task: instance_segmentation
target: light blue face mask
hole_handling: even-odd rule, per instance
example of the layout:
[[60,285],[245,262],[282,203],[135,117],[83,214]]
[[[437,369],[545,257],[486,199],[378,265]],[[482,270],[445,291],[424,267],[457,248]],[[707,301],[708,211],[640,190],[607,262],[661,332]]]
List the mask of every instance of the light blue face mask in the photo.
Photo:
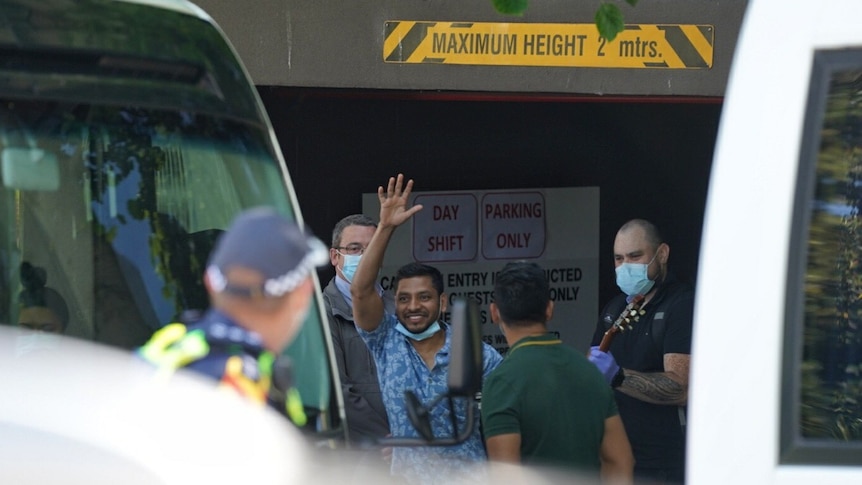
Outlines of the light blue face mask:
[[344,277],[348,282],[352,282],[354,276],[362,255],[351,255],[343,254],[343,265],[341,271]]
[[427,329],[420,333],[414,333],[409,330],[405,327],[399,321],[394,328],[400,333],[412,339],[417,341],[421,341],[426,339],[432,336],[438,332],[441,328],[438,321],[435,320]]
[[16,357],[36,351],[53,350],[61,343],[61,338],[58,334],[42,332],[28,332],[15,338],[15,355]]
[[625,294],[630,296],[637,295],[644,295],[650,291],[654,285],[655,281],[649,279],[648,272],[649,265],[656,259],[657,251],[651,261],[645,264],[641,263],[623,263],[616,268],[616,281],[618,286]]

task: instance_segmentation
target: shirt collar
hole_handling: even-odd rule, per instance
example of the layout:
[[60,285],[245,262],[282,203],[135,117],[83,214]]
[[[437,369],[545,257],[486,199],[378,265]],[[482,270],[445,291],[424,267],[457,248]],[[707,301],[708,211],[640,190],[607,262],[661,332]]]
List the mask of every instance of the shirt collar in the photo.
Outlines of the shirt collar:
[[528,336],[519,340],[513,345],[510,348],[507,352],[507,356],[519,348],[524,346],[537,345],[549,345],[560,344],[563,342],[554,333],[548,333],[547,334],[535,336]]
[[[350,291],[350,285],[347,281],[340,277],[336,275],[335,280],[335,284],[337,288],[348,304],[348,305],[352,306],[352,297]],[[379,296],[383,294],[383,290],[382,286],[378,283],[374,284]]]
[[337,288],[348,304],[352,306],[352,298],[350,292],[350,284],[345,280],[339,276],[336,275],[335,279],[335,283]]

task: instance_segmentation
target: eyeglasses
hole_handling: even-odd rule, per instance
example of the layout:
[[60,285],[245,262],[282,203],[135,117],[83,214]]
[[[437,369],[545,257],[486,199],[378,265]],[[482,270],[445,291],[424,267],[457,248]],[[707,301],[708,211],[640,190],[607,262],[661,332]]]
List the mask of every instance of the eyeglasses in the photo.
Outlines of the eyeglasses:
[[358,244],[352,244],[342,247],[334,247],[340,254],[345,255],[362,255],[366,248]]

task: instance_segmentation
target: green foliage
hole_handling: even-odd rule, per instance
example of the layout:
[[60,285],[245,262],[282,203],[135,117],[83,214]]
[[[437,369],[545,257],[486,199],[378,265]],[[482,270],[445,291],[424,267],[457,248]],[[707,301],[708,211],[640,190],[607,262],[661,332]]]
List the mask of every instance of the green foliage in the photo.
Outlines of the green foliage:
[[[622,13],[617,6],[609,1],[603,1],[596,12],[594,21],[601,37],[608,41],[612,41],[624,28],[624,22]],[[528,0],[491,0],[496,12],[506,15],[522,16],[528,6]],[[625,0],[625,2],[632,6],[636,6],[639,0]]]
[[601,37],[605,38],[606,40],[611,41],[624,29],[624,22],[622,13],[618,7],[612,3],[603,3],[596,12],[595,17],[595,23]]
[[514,15],[521,16],[527,8],[528,4],[528,0],[492,0],[494,7],[499,13],[507,15]]

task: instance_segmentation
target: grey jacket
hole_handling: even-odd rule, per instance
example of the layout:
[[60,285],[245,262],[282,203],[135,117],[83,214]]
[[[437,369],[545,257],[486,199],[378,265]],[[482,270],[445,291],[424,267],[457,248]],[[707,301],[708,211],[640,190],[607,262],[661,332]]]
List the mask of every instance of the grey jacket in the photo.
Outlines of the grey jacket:
[[376,365],[365,343],[357,332],[353,319],[352,310],[337,287],[333,278],[324,289],[323,297],[330,326],[335,354],[340,377],[348,425],[348,431],[351,442],[360,442],[379,437],[383,437],[389,434],[389,425],[378,380]]

